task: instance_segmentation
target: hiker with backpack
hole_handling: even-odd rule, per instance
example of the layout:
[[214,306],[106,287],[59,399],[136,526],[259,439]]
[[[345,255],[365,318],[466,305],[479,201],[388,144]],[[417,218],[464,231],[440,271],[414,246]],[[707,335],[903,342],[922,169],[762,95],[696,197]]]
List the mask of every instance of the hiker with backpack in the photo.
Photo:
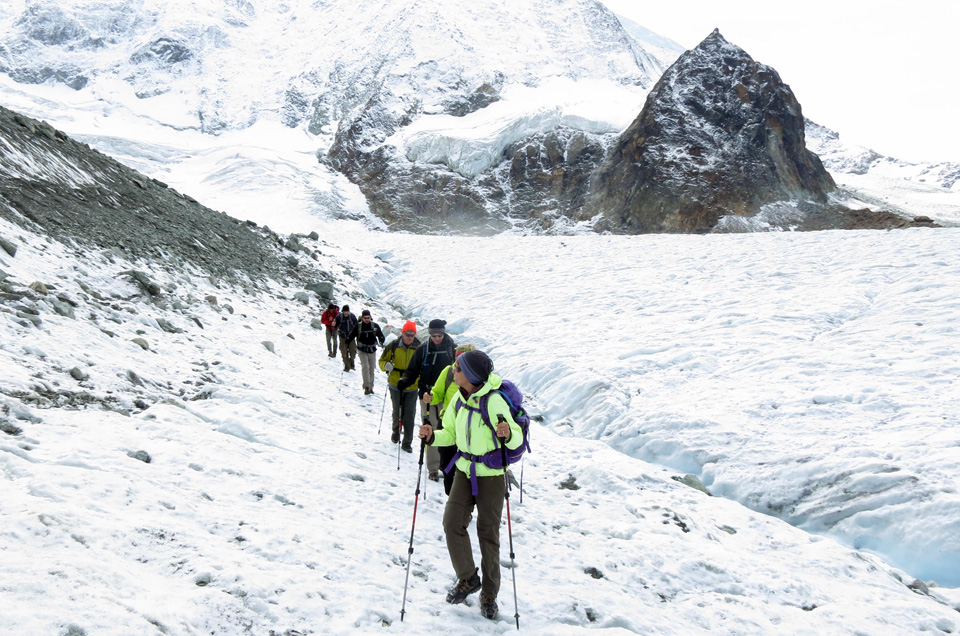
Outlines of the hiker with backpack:
[[[430,399],[424,399],[426,393],[435,383],[441,371],[454,362],[456,344],[445,330],[446,320],[434,319],[428,324],[429,338],[426,343],[418,348],[406,370],[403,377],[398,382],[398,388],[402,390],[418,381],[419,385],[418,395],[421,407],[421,418],[439,429],[439,417],[440,405],[431,405]],[[438,482],[441,465],[441,459],[437,448],[431,447],[427,450],[428,478]]]
[[[493,372],[493,363],[483,351],[467,351],[458,357],[452,367],[454,382],[458,388],[443,417],[443,428],[436,429],[428,423],[420,427],[419,435],[429,446],[456,446],[455,475],[443,516],[443,524],[448,550],[458,581],[446,596],[447,603],[461,603],[473,592],[480,591],[480,610],[483,617],[494,620],[498,615],[497,597],[500,585],[500,546],[499,533],[505,497],[505,465],[507,449],[518,449],[526,444],[523,430],[501,388],[503,380]],[[476,567],[467,530],[475,507],[477,511],[477,532],[481,554],[482,579]]]
[[344,305],[340,313],[335,320],[338,330],[340,351],[344,366],[344,371],[352,371],[355,367],[355,360],[357,348],[356,341],[358,326],[358,320],[350,311],[348,305]]
[[[436,380],[432,386],[422,397],[423,402],[429,404],[431,416],[429,423],[434,425],[435,429],[442,428],[442,418],[445,411],[459,390],[458,386],[453,383],[453,364],[449,364],[440,371]],[[456,454],[456,446],[446,446],[440,447],[430,446],[428,450],[437,452],[439,457],[439,468],[443,473],[443,481],[445,493],[449,496],[456,469],[446,470]],[[454,351],[455,358],[468,351],[473,351],[477,348],[472,344],[458,345]],[[440,421],[435,423],[432,416],[434,412]]]
[[401,389],[398,385],[420,345],[416,337],[416,324],[409,319],[403,326],[400,337],[386,346],[379,360],[380,369],[388,374],[388,385],[392,406],[392,429],[391,442],[400,443],[403,451],[412,453],[412,439],[414,431],[418,388],[417,380]]
[[357,342],[361,367],[362,381],[365,395],[373,393],[376,359],[377,344],[383,345],[385,337],[379,325],[372,321],[371,311],[364,309],[361,314],[361,318],[358,329]]
[[339,307],[335,304],[330,302],[321,317],[321,322],[324,327],[326,339],[326,343],[328,350],[328,357],[336,357],[337,349],[337,330],[336,319],[339,314]]

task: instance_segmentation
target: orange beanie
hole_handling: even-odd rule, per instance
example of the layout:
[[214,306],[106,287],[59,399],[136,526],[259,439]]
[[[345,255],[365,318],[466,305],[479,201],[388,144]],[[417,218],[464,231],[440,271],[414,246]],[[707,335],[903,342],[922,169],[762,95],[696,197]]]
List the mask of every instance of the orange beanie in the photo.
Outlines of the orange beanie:
[[415,334],[417,330],[416,324],[411,320],[407,320],[403,326],[402,331],[405,332],[411,331]]

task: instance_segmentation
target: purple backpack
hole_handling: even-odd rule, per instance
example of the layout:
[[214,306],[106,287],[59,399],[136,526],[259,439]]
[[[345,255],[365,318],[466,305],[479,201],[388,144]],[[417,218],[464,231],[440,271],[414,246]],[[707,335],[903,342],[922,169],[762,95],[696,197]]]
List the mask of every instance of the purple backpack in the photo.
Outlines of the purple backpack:
[[481,397],[479,401],[480,414],[483,421],[491,430],[497,450],[489,452],[481,456],[481,461],[490,468],[500,469],[504,468],[500,448],[499,438],[497,438],[495,428],[490,418],[487,406],[491,393],[499,393],[507,402],[512,418],[520,426],[523,433],[523,443],[515,449],[506,449],[507,465],[518,462],[526,451],[530,451],[529,438],[529,429],[530,419],[527,413],[522,408],[523,395],[513,382],[503,379],[500,388]]

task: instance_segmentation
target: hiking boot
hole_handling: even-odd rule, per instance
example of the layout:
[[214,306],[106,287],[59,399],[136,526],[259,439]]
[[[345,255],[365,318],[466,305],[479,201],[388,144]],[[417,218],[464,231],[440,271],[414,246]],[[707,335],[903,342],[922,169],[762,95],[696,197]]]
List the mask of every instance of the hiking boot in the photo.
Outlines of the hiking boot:
[[394,432],[391,436],[391,442],[395,444],[399,443],[400,441],[400,436],[398,432]]
[[439,481],[439,472],[437,471],[431,471],[428,476],[428,478],[432,481]]
[[401,449],[405,452],[410,453],[412,453],[412,447],[409,445],[402,445]]
[[499,612],[498,606],[495,597],[481,593],[480,598],[480,609],[482,617],[492,620],[497,619]]
[[471,594],[479,590],[481,586],[481,580],[476,569],[474,573],[469,579],[462,579],[458,581],[454,588],[449,591],[446,597],[447,602],[453,604],[457,604],[462,602]]

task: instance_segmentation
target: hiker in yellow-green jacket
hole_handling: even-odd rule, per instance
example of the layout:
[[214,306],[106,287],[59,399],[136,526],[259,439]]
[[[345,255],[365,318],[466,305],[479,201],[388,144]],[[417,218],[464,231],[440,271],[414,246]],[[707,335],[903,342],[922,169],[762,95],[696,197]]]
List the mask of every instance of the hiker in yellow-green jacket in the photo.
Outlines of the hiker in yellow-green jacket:
[[412,452],[412,441],[415,423],[418,389],[418,383],[416,379],[409,384],[403,376],[420,343],[416,338],[416,324],[409,320],[403,326],[400,338],[385,347],[379,359],[379,367],[388,374],[388,387],[392,404],[392,431],[391,442],[401,444],[401,427],[402,429],[402,451]]
[[[435,422],[438,429],[442,427],[442,418],[445,410],[458,392],[459,388],[453,381],[453,364],[449,364],[440,371],[435,382],[432,387],[428,387],[422,399],[429,406],[430,420],[431,425]],[[451,489],[456,469],[446,470],[456,454],[456,445],[439,447],[431,446],[428,450],[437,452],[439,470],[444,472],[443,480],[445,493],[449,496]],[[466,344],[455,347],[455,357],[459,357],[464,352],[477,350],[473,344]],[[439,480],[439,474],[435,476],[431,470],[429,478],[435,481]]]
[[[511,415],[509,406],[501,394],[495,391],[501,386],[501,378],[493,373],[493,363],[483,351],[468,351],[459,356],[453,365],[453,382],[459,387],[443,415],[443,428],[435,430],[430,424],[421,425],[419,436],[428,444],[441,447],[456,446],[457,455],[454,479],[444,512],[443,523],[448,550],[458,582],[445,599],[450,603],[461,603],[470,594],[480,589],[480,611],[485,618],[494,619],[498,616],[497,596],[500,585],[499,532],[504,501],[504,470],[487,467],[479,458],[487,453],[499,451],[501,444],[512,450],[523,444],[523,432]],[[477,511],[477,532],[481,553],[482,580],[478,574],[467,529],[475,507]],[[490,422],[486,423],[481,415],[480,399],[485,399]]]

